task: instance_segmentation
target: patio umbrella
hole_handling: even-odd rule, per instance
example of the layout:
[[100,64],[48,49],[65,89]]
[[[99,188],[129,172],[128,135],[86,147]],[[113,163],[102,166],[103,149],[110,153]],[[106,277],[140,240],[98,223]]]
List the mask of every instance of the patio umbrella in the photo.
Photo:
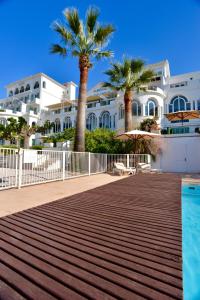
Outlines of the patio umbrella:
[[160,137],[160,134],[158,134],[150,132],[138,130],[131,130],[133,131],[126,132],[118,135],[116,138],[122,140],[126,140],[130,139],[135,140],[139,140],[143,139],[144,140],[148,140],[152,138],[159,137]]
[[165,114],[166,118],[170,121],[180,121],[178,120],[182,121],[182,125],[183,125],[183,121],[185,120],[198,119],[200,116],[200,112],[196,110],[192,110],[190,111],[179,111],[171,113]]
[[[126,132],[118,135],[116,138],[125,141],[127,140],[131,140],[135,141],[136,147],[138,142],[138,141],[145,140],[149,140],[153,138],[160,137],[160,134],[153,133],[145,131],[137,130],[131,130],[133,131]],[[138,159],[137,158],[135,163],[136,165],[136,170],[138,167]],[[137,150],[137,147],[136,148]],[[135,153],[136,155],[136,152]]]

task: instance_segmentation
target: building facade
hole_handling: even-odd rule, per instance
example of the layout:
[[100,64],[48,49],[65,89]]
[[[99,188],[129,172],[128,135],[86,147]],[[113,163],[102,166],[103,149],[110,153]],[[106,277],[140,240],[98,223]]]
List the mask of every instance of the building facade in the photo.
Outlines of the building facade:
[[[24,117],[29,125],[36,124],[42,125],[47,120],[54,124],[51,133],[55,133],[62,132],[65,128],[76,127],[77,102],[76,98],[77,88],[76,84],[72,82],[61,84],[46,75],[41,73],[34,75],[10,84],[6,87],[7,91],[7,98],[0,100],[0,123],[6,124],[9,117],[16,118],[20,116]],[[181,111],[200,110],[200,72],[196,72],[175,76],[170,76],[170,69],[168,61],[163,61],[158,63],[146,66],[154,71],[155,76],[148,86],[147,90],[138,94],[134,94],[132,102],[133,128],[137,128],[142,121],[147,118],[154,118],[163,134],[180,134],[195,133],[200,126],[200,119],[169,122],[165,114],[173,112]],[[124,132],[124,110],[123,93],[110,90],[102,87],[102,83],[99,83],[88,92],[86,111],[86,126],[88,130],[93,130],[96,128],[108,128],[120,132]],[[32,136],[32,143],[41,143],[40,135]]]

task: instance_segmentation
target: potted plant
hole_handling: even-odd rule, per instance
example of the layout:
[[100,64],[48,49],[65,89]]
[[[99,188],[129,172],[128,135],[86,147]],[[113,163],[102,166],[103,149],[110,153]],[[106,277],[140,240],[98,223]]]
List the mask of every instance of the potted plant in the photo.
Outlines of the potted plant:
[[66,140],[62,137],[59,137],[56,142],[56,147],[58,148],[62,148],[63,144],[65,141]]
[[49,148],[53,148],[54,146],[54,145],[53,141],[51,137],[47,137],[43,139],[44,147]]

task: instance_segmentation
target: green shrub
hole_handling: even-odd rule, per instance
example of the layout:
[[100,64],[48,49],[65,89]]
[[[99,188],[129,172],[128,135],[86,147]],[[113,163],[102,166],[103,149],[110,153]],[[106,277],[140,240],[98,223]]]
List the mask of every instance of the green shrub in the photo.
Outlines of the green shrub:
[[41,145],[35,145],[33,146],[29,149],[37,150],[41,150],[45,147]]

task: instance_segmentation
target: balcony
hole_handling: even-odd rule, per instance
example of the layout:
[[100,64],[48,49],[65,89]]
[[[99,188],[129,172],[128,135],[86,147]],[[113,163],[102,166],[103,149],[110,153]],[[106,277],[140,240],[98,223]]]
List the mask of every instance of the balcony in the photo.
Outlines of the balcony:
[[147,89],[147,93],[154,94],[159,95],[157,96],[165,97],[166,96],[163,90],[160,88],[156,86],[149,86]]

